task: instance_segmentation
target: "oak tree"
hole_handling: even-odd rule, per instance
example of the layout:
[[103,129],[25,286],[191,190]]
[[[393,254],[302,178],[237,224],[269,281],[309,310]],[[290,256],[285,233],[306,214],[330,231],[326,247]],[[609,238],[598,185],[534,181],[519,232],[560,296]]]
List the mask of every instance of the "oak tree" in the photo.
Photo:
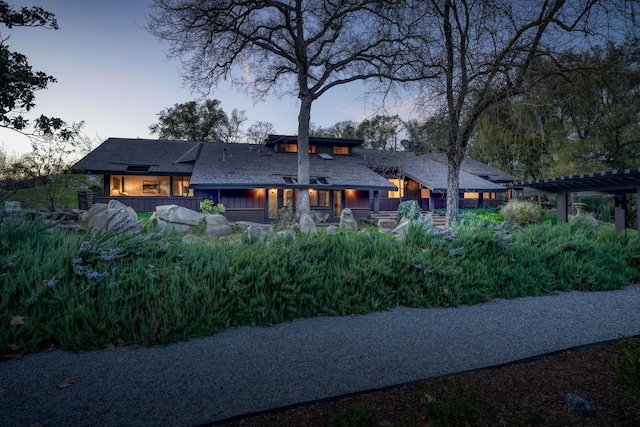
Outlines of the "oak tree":
[[222,80],[229,78],[234,86],[247,88],[258,99],[268,94],[296,96],[299,101],[298,128],[298,181],[302,186],[298,192],[296,207],[299,213],[310,212],[308,187],[310,174],[309,159],[309,129],[313,102],[335,86],[378,77],[400,76],[415,63],[406,63],[402,55],[409,43],[404,30],[410,24],[401,0],[212,0],[205,2],[198,0],[152,0],[151,15],[147,27],[151,33],[169,46],[168,56],[181,58],[183,66],[183,76],[193,89],[208,91]]

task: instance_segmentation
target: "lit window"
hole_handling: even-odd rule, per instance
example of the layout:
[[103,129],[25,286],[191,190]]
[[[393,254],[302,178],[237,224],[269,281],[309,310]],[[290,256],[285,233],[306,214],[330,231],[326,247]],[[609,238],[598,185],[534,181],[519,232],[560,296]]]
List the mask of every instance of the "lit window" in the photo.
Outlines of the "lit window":
[[404,196],[405,180],[403,179],[398,179],[392,178],[388,181],[399,189],[396,191],[388,191],[388,198],[403,198]]
[[317,150],[317,147],[314,145],[310,145],[309,148],[308,152],[311,154],[315,154]]
[[349,149],[348,147],[340,146],[334,146],[333,149],[333,154],[336,155],[348,155],[349,153]]
[[297,144],[281,144],[280,147],[281,151],[284,152],[296,153],[297,151]]

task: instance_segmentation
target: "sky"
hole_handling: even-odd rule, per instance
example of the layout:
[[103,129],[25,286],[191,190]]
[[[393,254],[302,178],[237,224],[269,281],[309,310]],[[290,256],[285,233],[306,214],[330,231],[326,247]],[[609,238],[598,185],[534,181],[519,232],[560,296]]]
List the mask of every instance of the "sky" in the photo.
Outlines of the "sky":
[[[202,99],[202,94],[191,92],[184,84],[180,74],[180,61],[167,59],[162,44],[144,29],[150,9],[148,0],[6,0],[14,8],[40,6],[55,14],[60,28],[54,31],[42,28],[0,28],[2,38],[10,37],[6,42],[11,50],[25,54],[34,71],[42,71],[58,80],[46,89],[36,92],[36,106],[28,117],[35,118],[41,114],[61,118],[68,123],[85,121],[83,134],[90,138],[104,140],[110,137],[139,138],[157,138],[149,133],[149,125],[155,123],[159,112],[178,103]],[[279,134],[296,134],[299,103],[295,97],[276,98],[272,97],[257,103],[248,95],[233,89],[223,82],[207,97],[220,100],[222,109],[229,115],[234,108],[246,111],[247,119],[245,128],[258,121],[271,122]],[[363,97],[364,89],[362,84],[355,83],[334,88],[313,103],[312,122],[317,126],[327,127],[339,121],[347,120],[360,121],[380,111]],[[9,154],[19,155],[30,151],[29,139],[10,131],[0,129],[0,146]],[[387,114],[396,114],[399,110],[391,108]]]

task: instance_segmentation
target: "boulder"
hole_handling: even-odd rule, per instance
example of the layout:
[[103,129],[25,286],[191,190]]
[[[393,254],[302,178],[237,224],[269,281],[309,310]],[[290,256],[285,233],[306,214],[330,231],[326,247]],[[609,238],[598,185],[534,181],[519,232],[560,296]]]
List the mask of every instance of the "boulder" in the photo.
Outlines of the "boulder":
[[433,218],[433,212],[429,211],[424,216],[423,220],[424,224],[428,227],[435,227],[435,224]]
[[297,236],[295,230],[291,229],[286,229],[284,230],[278,231],[275,236],[276,239],[288,239],[295,240]]
[[392,230],[393,233],[399,236],[403,236],[408,228],[412,222],[408,219],[403,217],[397,227]]
[[245,232],[247,236],[250,241],[266,241],[269,236],[269,230],[265,228],[260,226],[256,226],[252,225],[247,228]]
[[226,217],[224,215],[218,214],[210,214],[205,216],[205,220],[208,226],[209,225],[228,225],[228,221]]
[[358,226],[352,212],[350,208],[346,208],[342,210],[340,218],[340,229],[351,230],[357,230]]
[[21,211],[21,205],[19,201],[5,201],[4,204],[4,214],[20,213]]
[[590,416],[594,416],[596,412],[595,406],[587,400],[579,396],[572,393],[567,393],[566,398],[567,404],[570,410],[581,414]]
[[108,204],[103,204],[95,203],[87,212],[85,216],[86,227],[90,229],[101,229],[111,231],[118,231],[136,229],[140,226],[136,214],[133,208],[127,206],[116,200],[110,200]]
[[309,215],[310,215],[316,225],[327,221],[329,217],[329,213],[325,212],[315,211],[317,210],[311,210]]
[[315,223],[312,217],[307,214],[303,214],[300,219],[299,223],[299,227],[300,233],[312,236],[317,236],[317,231]]
[[327,227],[325,231],[326,234],[333,235],[339,234],[340,232],[339,228],[335,225],[332,224]]
[[158,220],[173,224],[182,224],[190,226],[198,226],[203,220],[203,214],[187,208],[176,205],[161,205],[156,207],[155,214]]
[[232,234],[233,230],[229,224],[212,224],[208,223],[205,231],[207,235],[214,237],[226,236],[227,235]]
[[398,222],[393,219],[379,219],[378,222],[378,229],[380,233],[384,233],[388,234],[393,233],[393,230],[398,226]]

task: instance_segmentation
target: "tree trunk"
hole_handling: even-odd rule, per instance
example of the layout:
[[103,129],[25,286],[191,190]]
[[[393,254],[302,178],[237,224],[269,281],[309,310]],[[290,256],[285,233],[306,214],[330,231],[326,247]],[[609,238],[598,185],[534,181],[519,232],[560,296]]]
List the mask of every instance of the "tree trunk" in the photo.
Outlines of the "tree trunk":
[[[311,112],[312,98],[310,95],[300,95],[301,102],[298,120],[297,150],[298,160],[298,177],[297,175],[298,184],[305,185],[309,185],[310,181],[309,144],[309,133]],[[296,211],[298,215],[310,213],[309,188],[298,188],[296,204]]]
[[447,161],[447,192],[446,215],[446,227],[448,228],[452,226],[454,222],[457,222],[459,217],[459,178],[461,162],[456,159],[448,158]]

